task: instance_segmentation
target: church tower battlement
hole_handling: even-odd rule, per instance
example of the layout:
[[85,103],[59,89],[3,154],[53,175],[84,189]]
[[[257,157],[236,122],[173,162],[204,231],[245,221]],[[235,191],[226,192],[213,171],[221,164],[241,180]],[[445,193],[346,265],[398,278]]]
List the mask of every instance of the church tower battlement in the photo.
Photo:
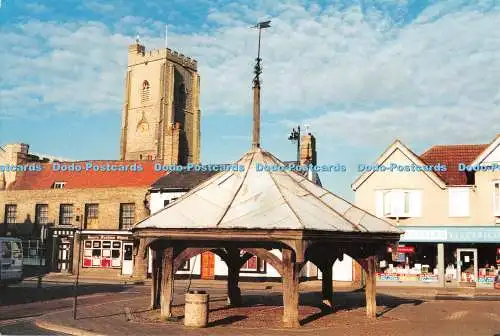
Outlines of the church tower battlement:
[[121,145],[121,160],[157,160],[167,164],[176,164],[183,165],[200,162],[200,109],[199,103],[200,91],[200,79],[197,69],[197,61],[169,48],[147,51],[145,47],[137,41],[128,47],[128,66],[125,78],[125,99],[122,114]]

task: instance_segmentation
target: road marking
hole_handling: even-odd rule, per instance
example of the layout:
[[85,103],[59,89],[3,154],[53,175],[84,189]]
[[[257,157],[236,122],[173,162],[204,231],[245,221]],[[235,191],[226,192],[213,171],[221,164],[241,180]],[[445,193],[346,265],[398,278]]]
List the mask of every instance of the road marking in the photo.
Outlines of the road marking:
[[457,320],[462,318],[469,313],[467,312],[469,311],[458,311],[445,318],[445,320]]

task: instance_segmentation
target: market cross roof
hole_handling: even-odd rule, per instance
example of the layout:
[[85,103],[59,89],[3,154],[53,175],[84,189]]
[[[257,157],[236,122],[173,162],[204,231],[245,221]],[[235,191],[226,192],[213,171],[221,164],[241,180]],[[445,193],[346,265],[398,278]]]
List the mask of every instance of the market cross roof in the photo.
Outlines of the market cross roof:
[[[279,229],[349,232],[402,233],[396,227],[353,205],[312,182],[302,175],[286,169],[286,164],[268,152],[256,147],[244,155],[236,164],[246,167],[243,171],[224,171],[213,176],[158,212],[134,225],[133,231],[140,229]],[[261,167],[275,168],[270,171],[257,169]]]

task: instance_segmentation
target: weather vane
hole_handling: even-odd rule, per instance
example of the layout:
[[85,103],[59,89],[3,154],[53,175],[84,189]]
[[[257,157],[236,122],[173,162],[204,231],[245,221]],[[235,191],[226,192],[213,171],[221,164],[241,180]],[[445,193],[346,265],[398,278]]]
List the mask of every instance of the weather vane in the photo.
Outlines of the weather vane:
[[270,20],[268,21],[264,21],[259,23],[252,27],[250,28],[259,29],[258,50],[258,54],[256,60],[256,64],[254,68],[254,72],[255,76],[253,81],[254,87],[256,86],[260,86],[260,77],[259,77],[262,72],[260,53],[261,45],[261,33],[262,29],[265,29],[271,27],[270,25],[271,21]]

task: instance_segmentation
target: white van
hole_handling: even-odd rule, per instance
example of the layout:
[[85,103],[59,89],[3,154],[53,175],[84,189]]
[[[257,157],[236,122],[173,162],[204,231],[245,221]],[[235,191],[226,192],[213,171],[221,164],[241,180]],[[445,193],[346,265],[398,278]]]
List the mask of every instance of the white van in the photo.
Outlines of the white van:
[[23,256],[22,243],[20,239],[8,237],[0,237],[0,286],[5,286],[9,284],[20,283],[23,279]]

